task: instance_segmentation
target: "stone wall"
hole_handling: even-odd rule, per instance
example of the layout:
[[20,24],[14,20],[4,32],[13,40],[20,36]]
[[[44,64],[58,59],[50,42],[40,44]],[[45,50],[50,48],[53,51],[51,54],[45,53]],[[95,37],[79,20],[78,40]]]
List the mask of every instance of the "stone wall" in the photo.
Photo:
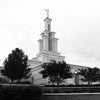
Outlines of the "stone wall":
[[100,100],[100,93],[46,93],[45,95],[44,93],[43,100]]

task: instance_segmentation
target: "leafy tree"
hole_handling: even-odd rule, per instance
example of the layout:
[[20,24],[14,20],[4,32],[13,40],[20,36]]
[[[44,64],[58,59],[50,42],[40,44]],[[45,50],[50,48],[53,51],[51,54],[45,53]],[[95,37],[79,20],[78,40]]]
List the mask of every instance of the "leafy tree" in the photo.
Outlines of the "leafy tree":
[[27,65],[28,57],[28,56],[24,54],[24,53],[21,49],[17,48],[16,49],[11,51],[13,52],[8,55],[8,58],[5,59],[4,64],[4,69],[1,70],[1,72],[3,75],[8,77],[11,81],[13,84],[14,80],[20,81],[22,78],[27,78],[32,74],[30,72],[31,68],[30,70],[28,63]]
[[100,72],[99,68],[95,67],[96,68],[92,68],[80,69],[80,70],[79,74],[83,76],[81,79],[82,81],[86,82],[87,80],[88,84],[89,85],[91,85],[93,81],[94,82],[98,81],[98,74],[100,76],[99,74]]
[[48,78],[50,83],[52,83],[52,85],[57,84],[58,87],[59,85],[59,84],[63,82],[65,79],[73,77],[72,76],[71,69],[69,65],[68,64],[67,65],[65,61],[59,62],[57,62],[53,60],[52,61],[48,63],[44,63],[42,66],[43,69],[39,72],[43,75],[43,78]]

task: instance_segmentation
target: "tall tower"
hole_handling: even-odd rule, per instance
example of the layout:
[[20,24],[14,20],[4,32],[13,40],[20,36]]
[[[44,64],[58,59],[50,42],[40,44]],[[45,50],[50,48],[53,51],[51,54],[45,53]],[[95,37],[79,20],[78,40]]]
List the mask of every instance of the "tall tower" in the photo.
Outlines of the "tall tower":
[[41,34],[41,39],[38,40],[39,46],[39,53],[37,55],[36,59],[39,61],[45,62],[49,62],[50,60],[63,61],[64,60],[64,56],[60,56],[60,53],[58,53],[58,38],[55,38],[55,34],[57,33],[51,31],[51,23],[52,19],[49,18],[49,15],[47,11],[47,16],[44,20],[45,28],[43,32]]

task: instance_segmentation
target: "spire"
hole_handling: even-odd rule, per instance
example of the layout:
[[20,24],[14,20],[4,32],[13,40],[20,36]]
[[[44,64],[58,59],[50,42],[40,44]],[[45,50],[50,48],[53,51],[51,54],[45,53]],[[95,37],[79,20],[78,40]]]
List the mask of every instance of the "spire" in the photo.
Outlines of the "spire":
[[61,54],[59,53],[58,52],[58,38],[55,37],[55,32],[51,31],[51,23],[52,19],[49,18],[49,10],[47,9],[45,10],[47,15],[45,19],[44,18],[45,28],[44,30],[41,34],[41,36],[42,38],[38,40],[39,46],[39,52],[36,59],[43,62],[47,62],[51,60],[62,61],[63,61],[64,57],[59,55]]
[[44,19],[45,25],[45,30],[49,31],[48,32],[48,34],[51,30],[51,20],[53,20],[49,18],[49,9],[45,9],[46,13],[47,13],[47,17]]
[[47,17],[49,17],[49,9],[45,9],[46,13],[47,13]]

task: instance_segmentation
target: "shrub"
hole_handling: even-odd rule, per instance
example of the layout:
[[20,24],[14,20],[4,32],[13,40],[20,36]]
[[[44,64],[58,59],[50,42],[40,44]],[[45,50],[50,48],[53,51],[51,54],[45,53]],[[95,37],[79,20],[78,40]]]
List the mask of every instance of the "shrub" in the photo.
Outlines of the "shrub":
[[40,87],[31,85],[30,86],[22,85],[11,85],[7,86],[3,86],[1,89],[0,94],[0,100],[5,100],[3,99],[10,100],[40,100],[41,98],[42,93],[42,89]]
[[14,84],[33,84],[29,81],[24,81],[20,82],[22,81],[18,81]]
[[8,80],[3,77],[0,77],[0,82],[1,84],[5,84],[9,83]]
[[33,84],[29,81],[23,81],[22,84]]

